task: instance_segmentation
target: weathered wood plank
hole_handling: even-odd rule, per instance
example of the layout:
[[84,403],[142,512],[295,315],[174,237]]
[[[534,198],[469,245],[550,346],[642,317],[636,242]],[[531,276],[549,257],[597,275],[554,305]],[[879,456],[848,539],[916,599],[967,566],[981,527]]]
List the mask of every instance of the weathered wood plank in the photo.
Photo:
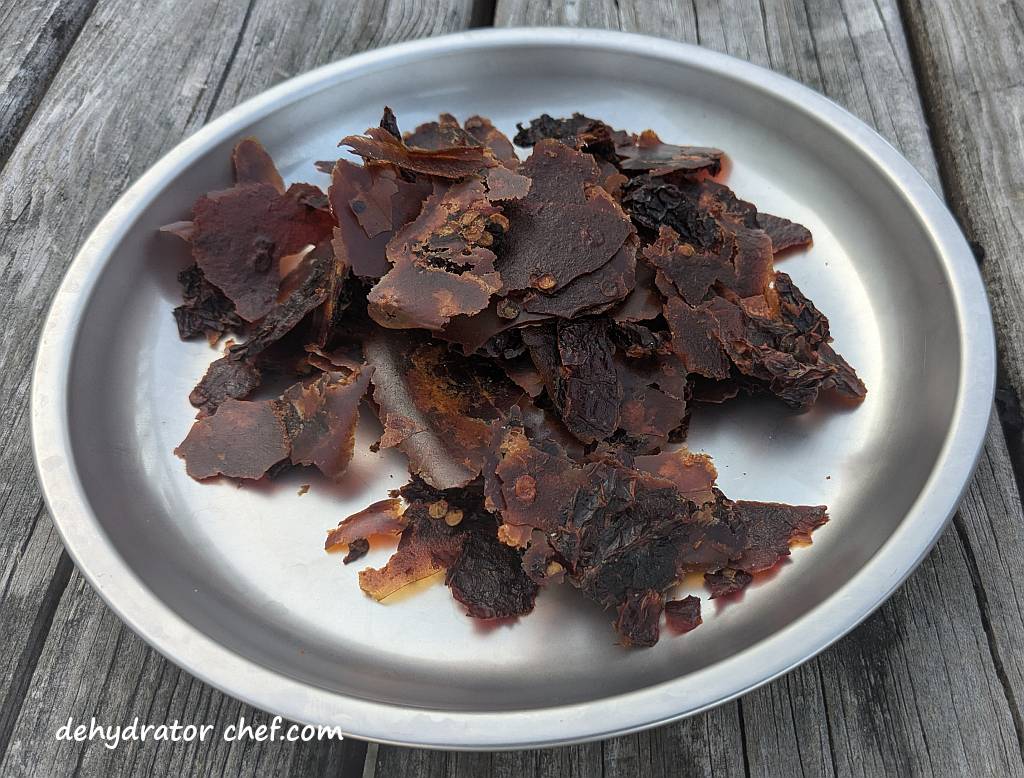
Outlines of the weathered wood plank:
[[[1020,549],[1021,502],[1010,469],[1002,428],[993,423],[981,466],[952,529],[905,587],[862,627],[817,659],[778,681],[711,715],[729,711],[741,738],[720,739],[749,774],[864,775],[893,774],[1023,774],[1014,678],[1008,681],[1007,654],[1020,644],[1021,614],[1007,563]],[[780,0],[678,3],[613,1],[554,4],[540,0],[498,0],[497,25],[562,24],[619,28],[700,43],[781,71],[828,94],[875,127],[896,145],[938,189],[940,184],[899,15],[894,3],[853,0],[807,3]],[[598,765],[604,775],[665,775],[700,770],[704,760],[682,750],[690,732],[708,716],[616,742],[615,750],[632,758]],[[659,752],[646,745],[659,737],[671,742]],[[381,747],[377,765],[388,766],[391,750]],[[450,761],[439,775],[456,774]],[[399,769],[382,774],[412,775]]]
[[[1024,258],[1020,253],[1024,224],[1024,19],[1019,2],[964,3],[900,1],[918,67],[927,109],[951,205],[969,237],[984,247],[985,257],[982,267],[994,313],[1003,389],[1000,405],[1018,485],[1024,482],[1024,428],[1019,403],[1024,394]],[[1006,685],[1019,703],[1024,695],[1024,637],[1020,629],[1019,587],[1012,572],[1012,556],[1019,540],[1020,524],[998,522],[1002,514],[991,498],[980,500],[963,529],[972,546],[982,545],[995,551],[979,561],[977,583],[994,627],[992,636]],[[1006,473],[988,472],[983,462],[981,476],[999,479]],[[1024,733],[1024,725],[1017,715],[1018,734]]]
[[0,8],[0,39],[4,44],[0,51],[0,167],[8,157],[47,87],[89,16],[97,0],[37,0],[29,3],[8,3]]
[[[601,742],[535,751],[479,753],[441,752],[380,746],[377,754],[375,778],[472,778],[489,775],[498,778],[589,778],[593,776],[684,775],[690,778],[713,778],[744,774],[743,752],[737,706],[731,705],[716,709],[701,717],[687,720],[677,725]],[[668,773],[651,773],[653,767],[670,768]]]
[[[37,488],[21,489],[21,484],[34,483],[34,472],[26,445],[9,446],[12,422],[17,421],[23,441],[25,433],[24,382],[20,398],[11,397],[7,377],[0,379],[1,418],[4,423],[4,433],[0,435],[0,456],[0,510],[6,531],[0,539],[0,623],[19,641],[0,654],[0,700],[21,700],[50,623],[57,599],[67,582],[72,568],[44,511]],[[50,82],[90,14],[96,0],[53,1],[41,0],[25,3],[6,3],[0,10],[0,124],[0,172]],[[0,750],[1,754],[14,722],[17,706],[0,705]],[[19,353],[24,367],[31,363],[33,342],[8,341]],[[0,263],[6,264],[8,236],[0,229]],[[17,220],[19,213],[9,213],[0,199],[0,223]],[[4,311],[3,324],[8,327],[10,312]]]
[[31,463],[26,416],[30,366],[46,306],[77,246],[121,191],[163,153],[212,115],[286,77],[367,47],[466,27],[473,13],[472,0],[416,2],[362,0],[346,4],[343,13],[334,4],[273,0],[155,3],[112,0],[99,5],[74,45],[8,161],[0,190],[0,366],[0,522],[6,530],[0,536],[0,751],[7,751],[0,774],[65,774],[78,764],[84,774],[131,775],[139,765],[152,765],[151,775],[197,770],[276,774],[319,764],[333,768],[364,751],[360,744],[305,746],[278,754],[280,744],[249,744],[242,753],[223,744],[202,754],[181,744],[108,752],[99,742],[54,750],[54,732],[69,717],[120,722],[128,710],[140,711],[159,723],[165,714],[215,724],[258,714],[188,677],[156,655],[107,612],[76,574],[65,591],[71,570],[40,499]]
[[[237,724],[242,716],[250,724],[269,723],[271,717],[217,692],[166,661],[125,628],[77,573],[60,604],[41,662],[0,770],[0,774],[16,776],[48,776],[80,773],[87,776],[136,775],[256,776],[265,775],[361,775],[365,746],[354,742],[328,741],[306,744],[220,740],[228,724]],[[90,723],[92,715],[102,725],[128,726],[136,717],[143,724],[213,724],[209,739],[187,743],[126,741],[111,749],[99,740],[83,743],[55,739],[58,728],[72,718],[74,726]]]
[[986,255],[983,268],[996,321],[1002,383],[1007,390],[1004,420],[1019,485],[1024,482],[1024,430],[1019,403],[1024,394],[1024,258],[1020,251],[1024,228],[1024,140],[1021,129],[1024,116],[1024,14],[1019,3],[1008,0],[966,3],[941,0],[923,3],[918,0],[900,0],[918,67],[927,109],[951,205],[969,237],[983,247]]

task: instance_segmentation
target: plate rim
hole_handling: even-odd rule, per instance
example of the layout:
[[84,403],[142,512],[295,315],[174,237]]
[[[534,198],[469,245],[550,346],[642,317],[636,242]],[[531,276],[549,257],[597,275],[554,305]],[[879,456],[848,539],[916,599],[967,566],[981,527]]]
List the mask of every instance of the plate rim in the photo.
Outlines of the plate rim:
[[[472,30],[396,44],[345,58],[285,81],[234,107],[175,146],[120,196],[79,249],[54,296],[41,333],[33,370],[30,413],[33,456],[42,494],[67,551],[90,584],[120,619],[160,654],[203,681],[258,708],[303,723],[337,726],[348,736],[387,744],[444,749],[485,750],[550,747],[623,735],[700,713],[762,686],[812,658],[853,629],[885,601],[925,558],[957,509],[979,459],[988,426],[995,386],[995,334],[985,288],[974,257],[952,213],[916,169],[877,132],[828,98],[776,72],[702,47],[639,34],[604,30],[553,27]],[[68,418],[69,366],[83,311],[109,255],[133,221],[176,173],[210,148],[244,132],[250,122],[321,89],[389,65],[463,50],[533,46],[602,49],[670,60],[741,82],[825,123],[869,160],[913,209],[943,265],[958,316],[962,353],[956,405],[937,463],[898,528],[864,566],[828,598],[790,624],[740,652],[694,673],[622,694],[567,705],[495,712],[416,708],[358,698],[305,683],[239,655],[193,626],[152,593],[115,550],[88,502],[71,454]]]

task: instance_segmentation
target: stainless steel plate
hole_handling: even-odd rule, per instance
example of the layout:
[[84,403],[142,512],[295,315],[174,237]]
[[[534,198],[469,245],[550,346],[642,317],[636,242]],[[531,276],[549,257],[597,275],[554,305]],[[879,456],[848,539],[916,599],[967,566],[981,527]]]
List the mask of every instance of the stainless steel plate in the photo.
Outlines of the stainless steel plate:
[[[120,199],[81,249],[58,293],[41,339],[32,398],[33,441],[43,491],[69,551],[99,593],[134,630],[176,663],[234,696],[300,721],[338,725],[352,735],[390,742],[466,748],[534,746],[613,735],[692,714],[745,692],[806,660],[848,631],[884,600],[925,555],[958,503],[983,441],[993,393],[994,351],[989,308],[971,253],[945,206],[905,160],[869,128],[826,99],[778,75],[709,51],[650,38],[594,31],[508,30],[473,32],[397,46],[360,55],[292,80],[231,111],[173,150]],[[503,131],[544,111],[557,115],[579,110],[632,130],[652,127],[669,140],[723,147],[733,160],[727,183],[764,209],[805,222],[815,234],[814,248],[779,263],[831,318],[838,349],[857,367],[871,392],[855,411],[820,403],[810,414],[794,415],[775,402],[740,401],[695,412],[690,443],[716,457],[723,490],[732,497],[829,504],[833,520],[772,579],[752,587],[740,603],[720,608],[705,601],[706,623],[683,638],[666,637],[652,650],[617,647],[607,617],[571,591],[544,592],[534,614],[511,626],[486,629],[464,615],[440,585],[380,605],[361,595],[353,567],[321,552],[325,529],[405,481],[405,463],[369,454],[374,425],[364,422],[350,479],[336,487],[304,474],[267,485],[195,484],[172,453],[194,417],[186,396],[215,354],[204,344],[179,342],[170,312],[179,296],[174,274],[185,262],[181,247],[155,229],[186,215],[196,195],[229,184],[229,149],[242,135],[260,136],[289,179],[327,183],[311,163],[334,156],[339,137],[375,124],[386,101],[406,128],[444,112],[489,115]]]

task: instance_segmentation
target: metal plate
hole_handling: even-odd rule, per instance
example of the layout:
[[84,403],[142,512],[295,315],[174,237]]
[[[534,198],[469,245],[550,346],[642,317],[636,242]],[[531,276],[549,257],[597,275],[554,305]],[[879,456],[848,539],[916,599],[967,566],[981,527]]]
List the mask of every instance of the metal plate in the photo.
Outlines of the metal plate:
[[[913,570],[944,528],[972,471],[985,433],[995,378],[991,317],[971,252],[941,201],[903,158],[865,125],[821,96],[776,74],[707,50],[638,36],[577,30],[476,31],[362,54],[292,80],[229,112],[172,151],[123,196],[84,245],[57,294],[40,344],[32,397],[33,441],[44,494],[69,551],[98,592],[135,631],[177,664],[234,696],[300,721],[338,725],[351,735],[389,742],[465,748],[537,746],[617,734],[692,714],[738,695],[804,662],[857,624]],[[339,137],[375,124],[386,101],[407,129],[442,112],[489,115],[503,131],[544,111],[560,116],[576,109],[634,131],[652,127],[668,140],[723,147],[733,160],[726,181],[743,197],[812,228],[815,247],[778,263],[831,318],[837,347],[860,372],[871,392],[855,411],[824,402],[800,416],[772,401],[739,401],[694,412],[690,444],[715,456],[723,489],[730,497],[829,504],[833,520],[772,579],[753,586],[739,603],[721,607],[705,601],[706,624],[683,638],[666,637],[652,650],[617,647],[608,617],[571,590],[543,592],[535,613],[513,625],[487,629],[464,615],[443,586],[431,586],[381,605],[361,595],[353,567],[321,551],[325,529],[405,481],[405,462],[369,454],[374,424],[364,419],[350,479],[335,487],[304,474],[257,486],[194,483],[172,452],[194,417],[186,396],[215,354],[204,344],[179,342],[170,312],[179,296],[174,274],[187,262],[181,247],[155,229],[186,215],[196,195],[230,184],[229,151],[236,139],[253,133],[264,141],[288,179],[327,183],[311,162],[333,157]],[[388,553],[377,550],[366,561],[379,564]]]

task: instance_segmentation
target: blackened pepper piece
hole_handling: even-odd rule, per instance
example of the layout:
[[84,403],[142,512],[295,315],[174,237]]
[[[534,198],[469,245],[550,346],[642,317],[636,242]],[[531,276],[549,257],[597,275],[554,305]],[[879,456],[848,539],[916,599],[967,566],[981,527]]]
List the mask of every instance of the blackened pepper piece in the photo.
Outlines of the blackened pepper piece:
[[384,106],[382,117],[379,123],[379,127],[387,132],[397,139],[401,139],[402,135],[399,128],[396,117],[393,111],[389,106]]
[[731,562],[731,566],[746,573],[754,573],[769,569],[790,553],[790,546],[796,542],[810,543],[812,531],[828,521],[826,506],[798,506],[776,503],[767,503],[747,501],[737,501],[734,505],[736,520],[744,526],[747,536],[747,542],[743,554]]
[[619,635],[623,645],[629,647],[651,647],[657,643],[660,635],[660,619],[663,608],[663,596],[659,591],[649,590],[642,592],[632,592],[628,594],[626,600],[619,606],[618,613],[614,626]]
[[200,411],[200,416],[207,416],[214,413],[228,399],[243,399],[253,392],[262,382],[262,372],[249,360],[233,358],[230,354],[212,362],[201,380],[189,395],[189,402]]
[[356,538],[348,544],[348,550],[343,559],[343,564],[347,565],[362,558],[368,553],[370,547],[367,538]]
[[581,442],[592,443],[609,437],[618,429],[623,393],[614,361],[614,347],[609,337],[609,325],[606,319],[586,318],[559,323],[557,331],[558,352],[561,365],[560,378],[556,390],[555,403],[566,426]]
[[698,597],[691,595],[679,600],[673,600],[665,603],[664,609],[667,627],[674,632],[681,634],[691,631],[702,623],[701,610],[701,602]]
[[591,118],[579,113],[574,113],[568,118],[555,118],[546,113],[529,121],[529,126],[525,127],[521,124],[517,124],[517,132],[513,140],[516,146],[531,147],[546,139],[555,140],[573,148],[582,150],[608,162],[616,162],[615,149],[615,139],[626,140],[626,134],[615,130],[600,120]]
[[493,524],[478,531],[470,532],[455,563],[448,569],[446,580],[454,598],[466,607],[470,616],[482,619],[498,619],[516,617],[528,614],[533,610],[538,586],[524,571],[521,552],[498,541]]
[[241,328],[244,324],[243,320],[237,315],[234,304],[216,287],[207,280],[197,265],[193,264],[178,274],[178,279],[183,289],[183,304],[173,310],[180,337],[184,340],[204,334],[211,342],[215,342],[224,332]]
[[744,590],[753,580],[752,575],[743,571],[730,568],[726,568],[718,571],[705,573],[704,577],[705,583],[710,591],[710,598],[715,599],[736,594]]

